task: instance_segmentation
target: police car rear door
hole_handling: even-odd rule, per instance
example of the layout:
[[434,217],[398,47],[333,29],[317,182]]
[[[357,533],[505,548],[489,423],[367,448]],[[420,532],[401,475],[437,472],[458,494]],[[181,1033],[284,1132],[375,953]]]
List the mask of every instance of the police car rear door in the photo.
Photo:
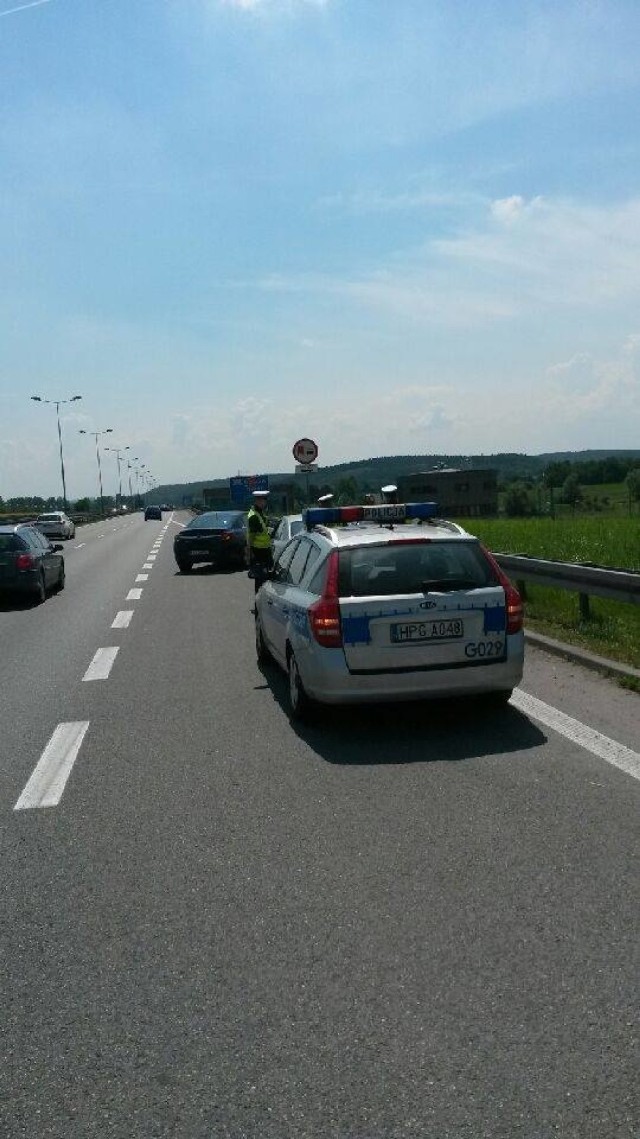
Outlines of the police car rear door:
[[371,672],[470,666],[504,660],[506,652],[505,593],[478,542],[472,539],[431,540],[422,538],[392,537],[378,545],[344,548],[340,552],[340,608],[345,659],[351,672]]

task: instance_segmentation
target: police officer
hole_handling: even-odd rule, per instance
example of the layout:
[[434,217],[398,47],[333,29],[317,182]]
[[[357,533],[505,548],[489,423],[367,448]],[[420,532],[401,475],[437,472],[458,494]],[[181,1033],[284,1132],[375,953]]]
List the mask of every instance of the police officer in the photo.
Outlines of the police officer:
[[272,552],[272,541],[266,513],[269,491],[253,491],[253,502],[247,517],[250,568],[253,572],[255,593],[257,593],[266,575],[271,568],[273,559]]
[[394,484],[389,484],[381,488],[382,500],[384,504],[397,504],[398,500],[398,487]]

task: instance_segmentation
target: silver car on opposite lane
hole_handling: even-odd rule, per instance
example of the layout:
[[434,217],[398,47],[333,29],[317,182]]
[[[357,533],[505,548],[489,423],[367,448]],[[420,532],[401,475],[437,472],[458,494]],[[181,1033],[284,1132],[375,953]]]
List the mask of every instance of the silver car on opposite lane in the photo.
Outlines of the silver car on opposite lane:
[[344,528],[319,525],[293,538],[276,559],[273,571],[256,596],[256,645],[259,662],[272,658],[288,673],[291,714],[297,717],[309,713],[315,702],[338,704],[484,695],[499,703],[506,702],[522,677],[524,650],[522,603],[517,590],[478,540],[453,523],[435,518],[422,525],[362,523]]
[[75,535],[75,523],[63,512],[59,511],[40,514],[33,525],[49,538],[55,537],[65,539],[72,539]]

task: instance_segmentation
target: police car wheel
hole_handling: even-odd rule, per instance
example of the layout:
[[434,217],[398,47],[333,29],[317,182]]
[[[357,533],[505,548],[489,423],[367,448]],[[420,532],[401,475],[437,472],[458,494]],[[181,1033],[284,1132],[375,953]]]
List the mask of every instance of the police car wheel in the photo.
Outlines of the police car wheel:
[[178,568],[181,573],[190,573],[192,569],[192,564],[189,560],[181,559],[177,561]]
[[271,659],[271,655],[265,643],[261,624],[259,619],[256,615],[255,626],[255,633],[256,655],[258,664],[267,664]]
[[313,706],[312,702],[306,693],[303,687],[294,653],[291,651],[288,660],[289,694],[289,701],[292,718],[301,719],[308,718],[312,711]]

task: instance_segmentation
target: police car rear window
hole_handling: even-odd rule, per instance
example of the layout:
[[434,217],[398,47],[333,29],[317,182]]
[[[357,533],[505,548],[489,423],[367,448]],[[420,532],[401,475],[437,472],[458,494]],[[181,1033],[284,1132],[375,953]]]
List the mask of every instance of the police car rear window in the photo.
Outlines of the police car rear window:
[[485,587],[496,583],[495,573],[477,542],[443,542],[399,541],[377,546],[367,546],[341,550],[339,556],[339,592],[341,597],[382,596],[430,592],[447,592]]

